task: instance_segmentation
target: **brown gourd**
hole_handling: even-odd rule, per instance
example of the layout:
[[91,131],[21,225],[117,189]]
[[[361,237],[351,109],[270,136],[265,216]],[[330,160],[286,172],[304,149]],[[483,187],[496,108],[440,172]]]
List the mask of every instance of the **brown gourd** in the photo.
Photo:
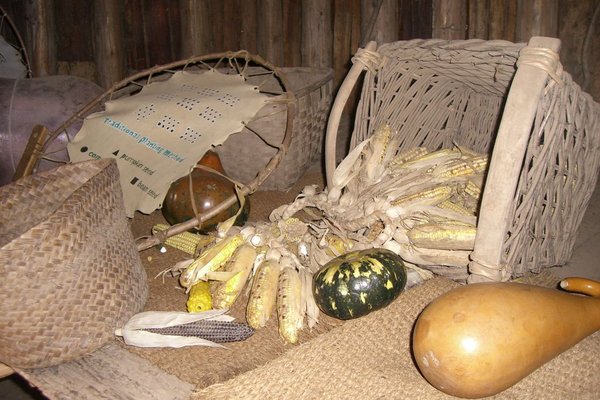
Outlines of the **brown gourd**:
[[[210,149],[197,164],[200,166],[204,166],[220,173],[221,175],[202,168],[195,168],[191,173],[193,200],[190,191],[190,177],[186,175],[172,183],[165,197],[162,207],[163,216],[172,225],[181,223],[195,217],[194,206],[191,202],[195,202],[196,211],[200,214],[207,212],[235,193],[234,185],[227,178],[218,154]],[[204,222],[199,230],[204,233],[212,231],[216,228],[217,224],[224,221],[237,213],[239,209],[239,202]],[[247,221],[250,203],[246,197],[244,208],[236,220],[235,225],[242,225]]]
[[450,395],[467,398],[479,398],[494,395],[510,387],[551,359],[573,346],[587,336],[600,329],[600,282],[578,278],[569,278],[561,281],[561,288],[586,294],[592,297],[568,293],[564,291],[517,283],[481,283],[464,286],[453,290],[439,297],[427,306],[417,320],[413,335],[413,347],[414,357],[423,376],[436,388]]

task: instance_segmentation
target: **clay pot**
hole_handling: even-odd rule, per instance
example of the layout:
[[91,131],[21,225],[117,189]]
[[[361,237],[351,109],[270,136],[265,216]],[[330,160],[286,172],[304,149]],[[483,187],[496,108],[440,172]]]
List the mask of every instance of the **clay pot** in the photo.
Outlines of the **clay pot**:
[[[196,168],[192,173],[192,185],[196,207],[199,214],[205,213],[235,193],[234,185],[230,181],[219,175],[203,169]],[[195,217],[190,191],[189,176],[184,176],[171,184],[163,202],[162,211],[164,218],[172,225],[183,222]],[[239,202],[204,222],[199,230],[204,233],[214,230],[218,224],[235,215],[239,209]],[[225,174],[219,156],[210,150],[198,163]],[[236,220],[236,225],[243,225],[247,221],[250,208],[249,201],[246,197],[244,208]]]
[[[516,283],[481,283],[461,287],[444,294],[432,302],[417,319],[413,335],[413,347],[414,357],[422,374],[436,388],[450,395],[468,398],[479,398],[496,394],[510,387],[548,361],[574,345],[587,336],[600,329],[600,298],[569,294],[563,291]],[[600,297],[600,282],[569,277],[560,285],[566,289]]]

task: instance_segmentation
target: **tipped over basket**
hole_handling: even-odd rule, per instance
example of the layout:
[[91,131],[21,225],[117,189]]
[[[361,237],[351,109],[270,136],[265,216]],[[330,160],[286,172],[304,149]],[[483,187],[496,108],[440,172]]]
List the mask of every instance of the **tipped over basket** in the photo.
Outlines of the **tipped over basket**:
[[33,368],[50,366],[74,359],[98,349],[112,338],[114,329],[125,322],[134,314],[142,310],[148,295],[146,275],[137,252],[125,213],[115,160],[103,160],[71,164],[25,178],[0,188],[0,299],[0,361],[15,368]]
[[516,44],[504,41],[468,40],[464,41],[420,40],[403,41],[385,44],[376,49],[373,42],[356,54],[355,63],[339,91],[329,121],[326,142],[326,165],[329,184],[335,164],[335,139],[342,108],[361,70],[367,70],[358,107],[351,148],[370,136],[384,123],[400,136],[399,152],[422,146],[432,150],[458,145],[490,156],[490,161],[478,214],[476,238],[469,265],[455,266],[426,266],[434,272],[458,281],[504,281],[549,267],[566,263],[570,258],[578,228],[596,183],[600,161],[600,105],[581,89],[562,68],[558,55],[560,40],[535,36],[528,44]]

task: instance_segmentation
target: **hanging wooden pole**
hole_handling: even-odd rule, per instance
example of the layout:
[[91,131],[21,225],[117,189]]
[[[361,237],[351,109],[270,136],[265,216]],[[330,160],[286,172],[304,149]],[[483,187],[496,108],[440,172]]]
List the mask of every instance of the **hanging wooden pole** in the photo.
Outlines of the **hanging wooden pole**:
[[123,29],[121,17],[123,14],[121,7],[122,2],[118,0],[105,0],[101,1],[94,1],[94,23],[95,27],[94,44],[94,56],[96,64],[99,85],[106,88],[125,77],[125,60],[123,46]]
[[331,67],[333,63],[333,38],[332,15],[332,7],[330,1],[313,0],[304,0],[302,3],[302,65],[310,67]]
[[31,44],[29,58],[32,62],[31,67],[33,76],[38,77],[52,75],[56,74],[57,68],[56,46],[54,34],[55,30],[54,9],[54,0],[28,0],[26,4],[26,18],[28,19],[27,30],[27,36]]
[[539,36],[558,37],[558,0],[518,0],[516,40],[520,42],[526,42],[533,36]]
[[435,0],[433,3],[433,25],[432,30],[434,38],[453,40],[465,39],[467,32],[467,0]]

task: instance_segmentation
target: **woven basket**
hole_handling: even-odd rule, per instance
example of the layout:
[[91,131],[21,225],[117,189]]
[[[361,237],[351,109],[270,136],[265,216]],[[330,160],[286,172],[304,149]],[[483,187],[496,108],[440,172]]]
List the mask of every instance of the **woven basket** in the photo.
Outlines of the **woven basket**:
[[[281,73],[287,78],[290,88],[296,98],[296,111],[293,123],[292,140],[286,154],[279,165],[261,185],[258,190],[288,190],[303,174],[312,162],[320,158],[324,144],[325,128],[333,97],[333,71],[329,69],[303,68],[280,68]],[[228,175],[241,182],[247,182],[254,178],[266,165],[276,152],[276,148],[270,146],[249,130],[260,131],[263,138],[269,143],[281,143],[285,132],[286,119],[285,104],[268,104],[259,111],[255,122],[250,124],[241,132],[230,136],[223,145],[216,148]],[[270,83],[276,87],[275,82]]]
[[0,284],[0,361],[13,367],[30,368],[50,366],[74,359],[97,349],[114,337],[114,329],[125,322],[135,313],[141,311],[148,295],[146,275],[135,247],[124,209],[115,160],[101,160],[68,165],[25,178],[0,188],[0,274],[3,278]]
[[600,157],[600,106],[574,83],[570,75],[562,70],[557,53],[561,43],[558,39],[533,37],[528,45],[499,41],[470,40],[466,41],[416,40],[385,44],[374,51],[375,44],[357,53],[356,62],[339,91],[328,127],[326,146],[326,162],[328,180],[335,165],[335,137],[341,108],[353,83],[362,70],[367,69],[357,113],[351,147],[368,137],[383,123],[387,123],[402,136],[400,151],[423,145],[431,150],[451,147],[456,144],[492,155],[480,207],[475,245],[470,264],[461,268],[431,268],[435,272],[459,281],[503,281],[567,262],[572,252],[577,230],[597,180]]

